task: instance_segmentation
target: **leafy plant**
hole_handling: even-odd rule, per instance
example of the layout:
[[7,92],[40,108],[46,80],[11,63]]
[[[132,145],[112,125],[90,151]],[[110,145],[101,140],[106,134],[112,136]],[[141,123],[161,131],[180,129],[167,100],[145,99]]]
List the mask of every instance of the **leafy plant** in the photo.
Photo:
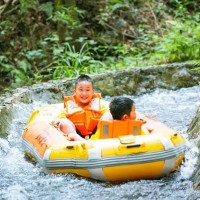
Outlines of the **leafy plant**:
[[155,46],[154,48],[154,52],[148,55],[149,59],[154,60],[158,60],[157,63],[162,63],[181,62],[191,60],[195,60],[200,58],[200,26],[199,24],[192,21],[185,21],[184,23],[179,21],[169,21],[168,23],[172,25],[170,30],[164,36]]
[[69,43],[66,43],[63,49],[61,46],[59,53],[57,49],[55,53],[54,51],[54,62],[55,70],[53,74],[53,79],[58,79],[66,77],[75,77],[82,73],[88,73],[97,72],[99,67],[102,67],[103,63],[93,59],[92,54],[90,53],[88,48],[85,48],[87,44],[85,43],[81,48],[79,52],[76,52],[74,46],[70,46]]
[[67,25],[68,29],[72,29],[73,30],[76,26],[76,28],[81,26],[80,22],[78,21],[76,15],[74,14],[80,14],[82,13],[81,10],[76,7],[66,7],[68,8],[61,6],[60,5],[59,10],[56,11],[52,19],[53,19],[53,21],[57,22],[59,21]]
[[[197,1],[191,0],[182,0],[158,1],[154,0],[150,1],[128,0],[97,1],[82,1],[66,2],[67,5],[75,5],[76,2],[76,6],[64,6],[60,4],[53,3],[50,1],[19,0],[14,2],[7,7],[2,6],[0,29],[0,70],[1,76],[7,75],[13,79],[13,84],[17,86],[56,79],[62,79],[66,77],[75,77],[81,73],[97,73],[110,70],[150,65],[173,62],[181,62],[189,60],[199,60],[200,48],[200,8]],[[75,48],[73,44],[80,44],[79,48]],[[99,2],[96,6],[94,2]]]

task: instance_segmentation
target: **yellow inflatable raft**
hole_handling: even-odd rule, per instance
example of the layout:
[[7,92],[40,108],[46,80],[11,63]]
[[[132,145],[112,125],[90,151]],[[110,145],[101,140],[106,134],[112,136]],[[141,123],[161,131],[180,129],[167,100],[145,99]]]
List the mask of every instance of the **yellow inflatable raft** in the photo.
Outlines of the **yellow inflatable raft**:
[[[101,128],[100,139],[95,140],[75,141],[68,141],[59,130],[58,130],[49,124],[59,113],[62,108],[63,104],[52,104],[41,108],[41,109],[33,112],[22,136],[22,142],[25,152],[32,158],[33,158],[43,167],[45,171],[55,173],[71,173],[86,177],[104,181],[126,181],[142,179],[152,179],[168,175],[169,174],[177,169],[183,160],[186,148],[185,141],[181,134],[171,129],[160,122],[150,118],[141,113],[140,116],[146,123],[143,125],[140,120],[136,120],[127,122],[118,121],[110,122],[105,121],[98,124]],[[42,134],[49,136],[45,142],[39,142],[38,138]],[[147,126],[151,130],[149,134],[144,134],[142,131],[142,126]]]

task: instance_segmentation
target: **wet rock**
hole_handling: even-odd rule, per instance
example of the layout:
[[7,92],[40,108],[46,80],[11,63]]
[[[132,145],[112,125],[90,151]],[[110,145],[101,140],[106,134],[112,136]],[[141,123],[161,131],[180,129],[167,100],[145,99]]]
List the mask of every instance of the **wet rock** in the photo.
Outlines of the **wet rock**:
[[13,80],[12,81],[11,77],[5,76],[2,74],[0,74],[0,91],[8,87],[12,84]]
[[[199,107],[194,118],[193,119],[189,127],[187,133],[188,131],[189,139],[195,139],[197,142],[198,149],[200,150],[200,107]],[[196,164],[196,167],[192,175],[191,180],[192,180],[194,184],[194,188],[198,190],[200,190],[200,154],[198,157],[198,160]]]

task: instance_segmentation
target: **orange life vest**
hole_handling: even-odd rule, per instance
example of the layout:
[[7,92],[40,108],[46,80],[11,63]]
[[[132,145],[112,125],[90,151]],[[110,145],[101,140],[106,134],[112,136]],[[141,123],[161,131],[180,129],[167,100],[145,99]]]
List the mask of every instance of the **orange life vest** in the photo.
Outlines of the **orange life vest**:
[[100,100],[101,96],[99,93],[95,93],[93,96],[91,101],[86,107],[82,108],[81,107],[77,105],[73,96],[65,96],[64,99],[64,104],[66,115],[66,117],[72,121],[75,125],[78,130],[81,134],[81,135],[85,136],[89,135],[93,132],[97,125],[102,114],[100,108]]
[[129,135],[139,135],[143,134],[142,132],[142,128],[141,128],[144,122],[140,120],[128,120],[124,121],[120,120],[114,120],[112,121],[100,121],[99,125],[98,126],[98,131],[100,131],[100,135],[99,135],[101,139],[104,138],[116,138],[120,136]]

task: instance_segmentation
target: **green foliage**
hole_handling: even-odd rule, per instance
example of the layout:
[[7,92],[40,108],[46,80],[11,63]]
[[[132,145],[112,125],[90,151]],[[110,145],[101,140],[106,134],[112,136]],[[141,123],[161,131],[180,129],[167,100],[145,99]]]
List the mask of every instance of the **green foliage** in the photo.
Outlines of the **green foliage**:
[[[94,1],[87,1],[81,5],[82,0],[75,6],[68,6],[56,5],[51,1],[19,0],[17,4],[12,4],[8,14],[2,14],[0,25],[0,38],[1,42],[0,51],[0,70],[1,76],[7,75],[13,79],[13,85],[17,86],[54,79],[62,79],[68,77],[75,77],[82,73],[92,74],[110,70],[150,65],[175,62],[181,62],[191,60],[200,60],[200,8],[197,1],[185,0],[155,1],[124,0],[100,1],[95,5]],[[57,27],[60,22],[68,31],[64,37],[62,42],[60,42]],[[73,44],[79,44],[78,48]]]
[[[89,42],[84,43],[81,48],[80,51],[76,51],[74,46],[70,45],[67,41],[61,45],[59,43],[58,37],[55,35],[52,36],[45,39],[46,42],[51,42],[52,48],[51,46],[52,52],[52,62],[44,68],[39,69],[35,73],[35,80],[40,81],[38,80],[62,79],[68,77],[75,77],[79,75],[79,74],[86,73],[88,74],[95,73],[99,72],[102,67],[104,67],[103,63],[97,60],[95,60],[93,55],[90,51],[89,44]],[[30,59],[30,58],[34,58],[34,56],[42,56],[41,51],[37,50],[39,51],[32,51],[27,54],[26,57]]]
[[82,73],[89,73],[89,74],[93,73],[98,72],[98,69],[103,66],[103,63],[99,61],[93,59],[93,57],[89,50],[89,48],[86,48],[86,43],[82,46],[79,52],[76,52],[75,48],[68,43],[65,43],[65,46],[63,46],[58,49],[54,49],[54,59],[53,66],[55,66],[55,70],[53,74],[53,79],[61,79],[65,77],[75,77]]
[[28,8],[32,7],[38,4],[38,1],[32,0],[19,0],[19,6],[20,10],[19,8],[20,12],[24,13],[22,12],[27,12]]
[[51,17],[53,14],[53,3],[51,2],[48,2],[44,3],[40,5],[40,9],[46,13],[48,17]]
[[[196,71],[200,71],[200,58],[199,60],[193,61],[194,67],[194,69],[192,70]],[[199,84],[200,84],[200,83],[199,82]]]
[[76,28],[81,26],[80,22],[78,21],[76,16],[75,13],[77,14],[81,14],[82,13],[81,10],[76,7],[65,7],[61,6],[60,5],[59,10],[56,11],[52,19],[53,19],[54,22],[58,22],[59,21],[65,24],[66,24],[67,27],[73,29],[76,27]]
[[200,26],[199,24],[194,22],[195,21],[185,21],[184,23],[179,21],[168,21],[170,22],[167,22],[171,24],[171,28],[168,33],[166,33],[162,39],[160,39],[158,43],[153,47],[154,51],[154,53],[148,55],[149,58],[155,62],[157,60],[157,64],[163,63],[182,62],[190,60],[196,60],[200,59]]
[[13,87],[15,84],[15,88],[17,86],[19,86],[25,83],[29,80],[29,76],[28,75],[30,71],[31,67],[26,61],[27,60],[18,61],[17,64],[17,68],[14,66],[10,64],[7,64],[7,57],[3,56],[0,56],[0,64],[1,62],[0,74],[5,74],[5,75],[9,73],[9,75],[10,79],[14,80]]

